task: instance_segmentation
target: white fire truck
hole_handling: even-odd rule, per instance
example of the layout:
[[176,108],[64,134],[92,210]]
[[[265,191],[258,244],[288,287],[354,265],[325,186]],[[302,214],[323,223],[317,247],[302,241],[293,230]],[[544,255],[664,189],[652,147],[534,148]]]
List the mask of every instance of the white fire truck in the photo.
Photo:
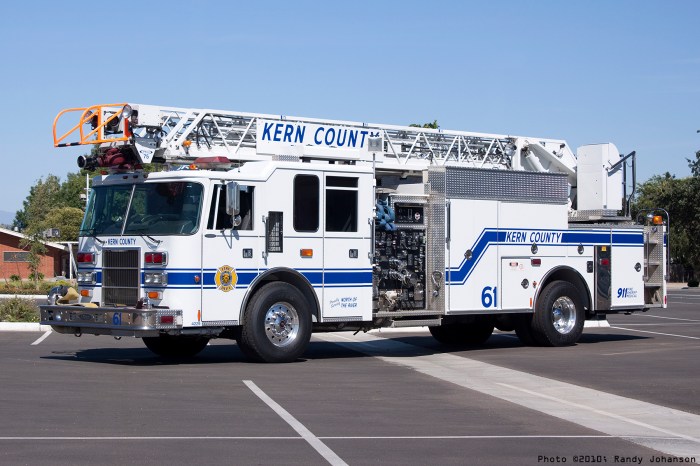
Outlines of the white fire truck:
[[[603,320],[607,314],[666,306],[667,215],[653,210],[630,219],[630,200],[634,191],[635,153],[622,157],[613,144],[586,145],[574,152],[562,140],[236,112],[126,104],[113,104],[63,110],[53,123],[56,147],[95,144],[92,155],[78,158],[79,166],[103,171],[94,179],[80,233],[76,297],[51,295],[49,304],[41,307],[41,321],[60,333],[141,337],[151,351],[168,358],[197,355],[212,338],[234,338],[247,356],[257,361],[286,362],[299,358],[314,332],[428,325],[433,337],[446,344],[482,344],[495,330],[515,331],[524,344],[556,346],[576,344],[587,320]],[[142,168],[157,162],[168,169],[154,173]]]

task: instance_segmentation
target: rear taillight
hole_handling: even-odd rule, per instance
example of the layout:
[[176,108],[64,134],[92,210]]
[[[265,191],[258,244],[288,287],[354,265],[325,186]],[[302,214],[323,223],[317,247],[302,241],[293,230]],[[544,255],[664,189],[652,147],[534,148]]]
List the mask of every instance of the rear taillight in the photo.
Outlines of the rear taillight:
[[144,263],[147,265],[165,265],[167,262],[167,252],[146,252],[144,255]]

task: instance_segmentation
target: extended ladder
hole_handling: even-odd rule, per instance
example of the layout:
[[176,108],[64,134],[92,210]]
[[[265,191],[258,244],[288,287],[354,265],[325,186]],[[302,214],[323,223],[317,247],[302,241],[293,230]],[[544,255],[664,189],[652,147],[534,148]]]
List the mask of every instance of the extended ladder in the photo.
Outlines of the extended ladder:
[[[290,156],[294,158],[323,159],[353,163],[375,163],[378,168],[397,170],[421,169],[429,165],[455,165],[475,167],[566,173],[574,182],[576,160],[565,141],[547,139],[402,126],[213,110],[180,108],[135,104],[111,104],[69,109],[60,112],[54,122],[54,143],[57,147],[97,143],[105,147],[132,146],[141,163],[161,162],[186,163],[200,157],[222,156],[237,162],[268,160],[273,156]],[[79,114],[78,121],[65,129],[67,120]],[[61,124],[65,130],[59,133]]]

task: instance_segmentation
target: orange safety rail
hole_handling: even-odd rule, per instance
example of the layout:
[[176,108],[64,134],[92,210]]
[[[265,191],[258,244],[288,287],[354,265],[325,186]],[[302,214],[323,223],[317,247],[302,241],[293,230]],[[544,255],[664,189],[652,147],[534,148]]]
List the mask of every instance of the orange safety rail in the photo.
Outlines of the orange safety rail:
[[[98,144],[112,142],[126,141],[130,137],[127,120],[124,123],[124,132],[113,137],[105,137],[105,128],[108,124],[121,116],[123,109],[126,103],[120,103],[116,104],[101,104],[83,108],[71,108],[63,110],[56,116],[53,125],[54,147],[63,147],[87,144]],[[78,123],[58,138],[57,136],[57,123],[62,116],[74,112],[82,112]],[[73,142],[63,142],[69,135],[77,133],[79,136],[79,141]],[[86,123],[93,126],[92,130],[86,133],[85,128]],[[102,121],[107,111],[113,113]]]

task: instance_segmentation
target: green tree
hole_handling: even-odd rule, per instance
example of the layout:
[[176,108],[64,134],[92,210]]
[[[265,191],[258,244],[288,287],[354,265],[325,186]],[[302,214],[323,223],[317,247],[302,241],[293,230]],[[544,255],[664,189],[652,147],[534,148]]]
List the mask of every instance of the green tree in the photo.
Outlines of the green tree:
[[432,121],[434,122],[428,122],[421,125],[422,124],[411,124],[408,126],[413,127],[414,127],[430,129],[439,129],[439,126],[437,120]]
[[23,208],[17,212],[13,224],[13,226],[30,235],[36,232],[42,223],[46,215],[52,208],[56,206],[61,185],[60,180],[56,175],[49,175],[45,180],[40,178],[32,188],[31,186],[29,194],[23,203]]
[[41,279],[40,272],[41,259],[46,253],[47,249],[42,239],[42,235],[40,231],[35,231],[20,240],[19,246],[28,250],[28,265],[30,272],[30,278],[36,283]]
[[700,245],[695,240],[696,232],[700,230],[700,176],[687,177],[679,179],[666,172],[664,175],[658,175],[639,185],[633,212],[636,216],[640,209],[663,208],[669,212],[670,222],[669,240],[671,247],[672,260],[677,263],[692,267],[696,270],[700,269]]
[[72,207],[59,207],[51,210],[45,217],[42,231],[51,228],[55,228],[59,229],[60,233],[59,237],[51,240],[60,241],[77,241],[80,227],[82,222],[83,212],[80,208]]
[[81,194],[86,194],[86,174],[89,178],[94,174],[85,170],[81,170],[78,172],[68,174],[66,180],[61,184],[56,201],[57,205],[64,207],[71,207],[81,209],[84,207],[84,200],[81,198]]

